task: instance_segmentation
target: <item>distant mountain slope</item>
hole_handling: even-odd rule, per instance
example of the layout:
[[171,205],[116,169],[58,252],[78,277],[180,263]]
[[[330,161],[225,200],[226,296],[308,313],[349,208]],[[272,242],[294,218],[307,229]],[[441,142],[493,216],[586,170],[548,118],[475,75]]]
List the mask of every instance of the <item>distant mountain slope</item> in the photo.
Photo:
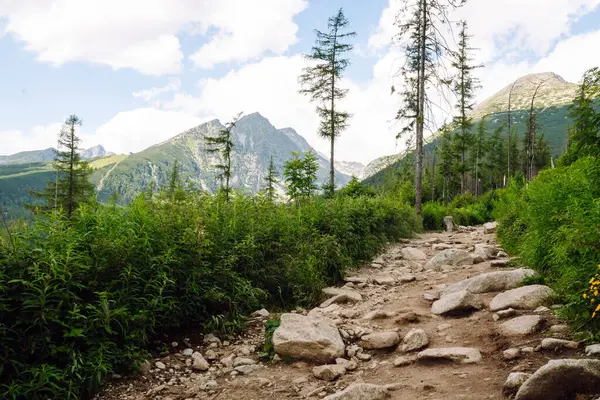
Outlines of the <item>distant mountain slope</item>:
[[363,179],[364,175],[364,171],[366,167],[361,163],[357,162],[345,161],[334,161],[334,165],[336,170],[347,175],[351,176],[355,176],[359,179]]
[[116,154],[112,152],[107,152],[102,145],[95,145],[97,146],[92,147],[81,152],[80,154],[83,159],[92,159],[100,157],[111,156]]
[[[152,183],[156,191],[167,185],[174,163],[179,162],[181,178],[206,191],[215,191],[219,185],[215,167],[219,162],[219,155],[205,152],[205,136],[215,136],[224,126],[217,120],[213,120],[138,153],[130,155],[109,155],[101,145],[84,151],[84,157],[91,157],[90,166],[95,169],[90,179],[97,189],[97,198],[101,201],[107,201],[115,191],[122,202],[130,201],[141,192],[148,189]],[[232,158],[232,187],[252,194],[261,191],[271,156],[281,178],[285,161],[290,159],[292,151],[299,153],[314,151],[319,162],[318,183],[322,184],[328,180],[329,161],[315,152],[304,138],[291,128],[277,129],[265,118],[257,113],[242,117],[232,132],[234,147]],[[39,191],[45,187],[48,181],[56,178],[50,162],[54,157],[54,149],[26,152],[0,158],[0,205],[12,215],[25,216],[22,205],[32,201],[28,190]],[[340,187],[349,181],[350,176],[336,172],[336,182]],[[283,182],[278,191],[283,192]]]
[[[129,201],[143,190],[147,189],[152,181],[156,188],[166,185],[175,161],[178,161],[182,178],[205,190],[213,192],[218,188],[217,171],[214,166],[219,163],[219,155],[205,152],[204,136],[214,136],[224,127],[219,120],[213,120],[185,132],[169,140],[132,155],[106,170],[106,174],[98,184],[98,199],[105,202],[115,191],[124,201]],[[233,188],[252,193],[261,190],[271,156],[280,175],[283,171],[284,162],[290,158],[292,152],[314,151],[304,138],[299,135],[291,128],[277,129],[265,118],[257,113],[242,117],[232,132],[234,147],[232,158],[233,173],[231,181]],[[317,154],[319,165],[318,180],[321,184],[327,180],[328,161]],[[341,186],[349,181],[349,176],[339,173],[335,177]]]
[[[520,78],[500,91],[484,101],[473,110],[472,115],[476,124],[480,121],[482,117],[486,115],[486,132],[491,133],[508,121],[508,96],[514,83],[514,89],[511,98],[511,119],[513,127],[517,132],[519,143],[521,143],[526,128],[533,91],[540,82],[545,81],[539,92],[534,103],[540,128],[537,135],[543,134],[550,146],[551,152],[556,158],[564,153],[570,122],[568,115],[569,106],[576,95],[579,85],[567,82],[557,74],[551,73],[530,74]],[[402,155],[394,155],[375,160],[367,166],[367,170],[370,174],[364,181],[371,184],[380,184],[385,180],[385,176],[393,175],[398,168],[402,159]],[[434,138],[429,138],[429,143],[425,145],[425,151],[431,151],[436,142]],[[502,133],[506,136],[506,130]]]
[[11,164],[20,164],[53,161],[55,154],[55,148],[46,148],[48,149],[20,152],[12,155],[4,156],[0,156],[0,165]]

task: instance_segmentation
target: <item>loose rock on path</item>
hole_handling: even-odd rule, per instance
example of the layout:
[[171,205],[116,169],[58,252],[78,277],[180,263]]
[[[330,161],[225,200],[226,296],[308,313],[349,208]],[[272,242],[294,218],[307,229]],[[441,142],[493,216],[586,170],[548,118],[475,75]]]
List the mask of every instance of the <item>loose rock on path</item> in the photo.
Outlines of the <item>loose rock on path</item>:
[[[572,383],[561,382],[561,390],[590,390],[584,382],[577,382],[577,376],[593,379],[600,377],[600,362],[577,361],[600,357],[600,345],[586,347],[574,341],[567,327],[559,322],[550,308],[554,292],[541,285],[520,289],[522,279],[535,274],[529,269],[512,270],[505,262],[507,255],[496,246],[495,223],[484,227],[463,228],[451,233],[427,233],[391,246],[367,266],[351,272],[343,286],[323,290],[322,304],[311,310],[298,309],[281,316],[282,323],[272,338],[278,354],[272,362],[265,363],[257,357],[264,343],[264,322],[273,316],[266,309],[255,312],[244,335],[228,338],[205,335],[203,340],[180,339],[181,343],[173,343],[169,355],[143,364],[143,374],[137,377],[113,379],[96,398],[110,400],[272,399],[404,400],[501,399],[516,395],[520,399],[532,399],[547,391],[552,394],[556,374],[568,373]],[[546,365],[551,358],[560,360]]]

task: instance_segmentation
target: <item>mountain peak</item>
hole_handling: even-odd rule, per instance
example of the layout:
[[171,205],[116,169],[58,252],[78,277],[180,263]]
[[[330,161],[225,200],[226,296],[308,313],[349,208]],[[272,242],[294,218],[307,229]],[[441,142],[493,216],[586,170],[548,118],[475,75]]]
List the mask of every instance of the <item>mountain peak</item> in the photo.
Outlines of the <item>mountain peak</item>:
[[473,110],[471,117],[475,119],[479,119],[487,115],[507,111],[510,98],[511,110],[518,110],[529,109],[531,104],[531,98],[537,87],[541,84],[534,103],[535,108],[543,108],[555,106],[562,106],[571,103],[577,94],[578,85],[566,81],[558,74],[551,72],[529,74],[521,77],[484,101]]

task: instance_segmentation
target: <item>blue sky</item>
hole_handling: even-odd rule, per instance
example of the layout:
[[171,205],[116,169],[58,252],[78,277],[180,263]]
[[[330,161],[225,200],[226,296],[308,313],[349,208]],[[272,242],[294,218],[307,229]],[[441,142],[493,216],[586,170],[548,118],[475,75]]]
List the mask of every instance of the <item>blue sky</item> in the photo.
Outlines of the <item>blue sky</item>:
[[[85,121],[81,133],[86,147],[101,143],[109,150],[120,152],[138,151],[212,118],[226,119],[239,111],[260,112],[278,127],[292,126],[320,151],[327,150],[327,144],[315,134],[318,123],[312,105],[298,93],[297,76],[304,64],[301,53],[308,51],[314,40],[313,28],[324,29],[329,16],[342,7],[358,35],[344,83],[351,91],[344,105],[355,115],[351,127],[338,142],[338,158],[363,162],[399,151],[392,119],[400,101],[389,94],[395,68],[402,59],[401,49],[388,45],[394,32],[393,18],[401,2],[394,0],[225,0],[201,2],[190,0],[32,0],[26,1],[0,0],[0,155],[53,146],[61,121],[73,112]],[[467,19],[475,36],[475,46],[481,49],[476,57],[487,66],[480,73],[483,86],[478,98],[486,98],[525,73],[555,71],[568,80],[576,81],[586,69],[600,63],[600,0],[508,0],[470,0],[467,6],[453,15],[454,19]]]

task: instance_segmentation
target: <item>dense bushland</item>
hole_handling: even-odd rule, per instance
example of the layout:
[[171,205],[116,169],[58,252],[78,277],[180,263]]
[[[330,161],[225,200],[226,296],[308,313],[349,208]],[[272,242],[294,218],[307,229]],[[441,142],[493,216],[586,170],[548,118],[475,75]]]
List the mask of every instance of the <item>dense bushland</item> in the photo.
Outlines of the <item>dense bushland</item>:
[[456,196],[450,203],[436,202],[429,202],[424,204],[423,209],[423,225],[424,229],[433,230],[441,230],[445,229],[444,216],[453,216],[454,224],[467,226],[480,225],[493,219],[492,212],[494,207],[493,202],[496,197],[496,191],[490,191],[478,197],[476,197],[468,193],[463,195]]
[[507,190],[500,191],[495,213],[499,222],[498,234],[502,245],[509,253],[521,256],[523,263],[538,270],[566,302],[565,316],[576,323],[579,329],[597,335],[600,331],[600,320],[591,318],[595,308],[594,299],[584,298],[583,294],[589,289],[591,279],[597,271],[597,266],[600,262],[600,163],[598,158],[589,157],[577,160],[571,165],[543,171],[526,188],[524,182],[514,181]]
[[248,197],[236,194],[228,202],[223,195],[215,196],[178,189],[174,194],[155,196],[143,195],[127,206],[84,204],[73,213],[71,219],[57,211],[38,217],[32,224],[13,227],[12,239],[0,236],[0,366],[0,398],[78,398],[94,392],[108,375],[130,370],[146,356],[147,345],[173,329],[203,328],[209,330],[232,331],[239,327],[244,315],[262,306],[285,308],[314,304],[321,288],[340,279],[347,269],[371,258],[389,241],[410,236],[417,226],[417,219],[412,208],[391,198],[339,195],[331,199],[314,199],[295,206],[273,203],[265,196]]

